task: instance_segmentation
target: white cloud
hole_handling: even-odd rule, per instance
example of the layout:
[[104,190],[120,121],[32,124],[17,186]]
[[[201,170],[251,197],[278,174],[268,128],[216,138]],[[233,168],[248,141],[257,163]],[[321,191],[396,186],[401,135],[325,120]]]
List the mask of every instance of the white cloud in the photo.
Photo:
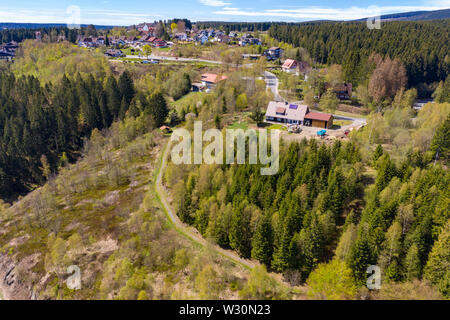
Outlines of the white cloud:
[[207,6],[220,7],[224,7],[232,4],[230,3],[228,3],[221,0],[199,0],[200,3]]
[[[92,9],[88,10],[81,10],[81,24],[88,24],[92,23],[98,25],[128,25],[137,24],[146,21],[151,22],[149,21],[159,20],[162,16],[155,14],[150,14],[131,12],[112,10],[99,10]],[[14,11],[14,15],[12,15],[10,11],[4,11],[0,9],[0,21],[3,22],[30,23],[67,23],[69,16],[65,10],[52,9],[44,10],[16,9]]]
[[257,17],[263,17],[275,19],[280,19],[292,21],[299,20],[352,20],[375,16],[392,13],[397,13],[413,11],[423,11],[436,10],[448,8],[448,0],[442,0],[440,4],[436,4],[428,6],[385,6],[381,7],[375,6],[370,6],[366,8],[356,7],[342,8],[307,7],[292,9],[270,9],[259,11],[248,9],[231,8],[227,7],[212,13],[219,15]]

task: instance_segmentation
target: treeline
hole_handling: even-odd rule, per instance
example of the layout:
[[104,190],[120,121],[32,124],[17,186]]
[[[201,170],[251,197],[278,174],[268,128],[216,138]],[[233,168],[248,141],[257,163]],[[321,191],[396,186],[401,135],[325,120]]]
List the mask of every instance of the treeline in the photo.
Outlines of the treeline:
[[87,25],[89,26],[84,26],[79,29],[69,29],[67,26],[61,27],[54,26],[56,27],[28,28],[6,29],[1,30],[0,35],[0,43],[6,43],[14,41],[19,43],[27,39],[36,39],[36,32],[40,32],[43,39],[49,42],[57,42],[59,37],[60,36],[64,36],[66,40],[72,43],[76,43],[78,35],[92,36],[96,36],[97,32],[96,28],[92,25]]
[[393,59],[398,58],[406,67],[409,87],[438,82],[445,79],[450,71],[450,67],[448,55],[450,51],[449,33],[450,29],[450,20],[441,20],[430,22],[383,22],[381,29],[369,30],[365,23],[356,22],[340,23],[331,22],[303,24],[297,25],[273,24],[269,30],[269,35],[277,40],[291,44],[296,47],[304,47],[317,62],[327,64],[342,64],[344,69],[349,68],[357,71],[370,55],[375,52]]
[[272,24],[271,22],[254,23],[242,22],[216,22],[212,21],[210,22],[197,22],[195,25],[200,29],[215,28],[222,29],[228,31],[239,31],[237,32],[246,31],[252,32],[257,31],[268,31]]
[[[64,76],[59,83],[42,85],[39,80],[32,76],[16,78],[13,74],[0,73],[0,198],[9,199],[29,191],[32,187],[45,181],[49,175],[67,162],[77,159],[83,146],[83,138],[88,137],[94,128],[100,129],[108,128],[113,121],[122,119],[128,114],[136,116],[143,112],[152,114],[151,125],[160,124],[167,115],[165,100],[161,93],[156,93],[148,97],[141,93],[136,93],[131,75],[126,71],[117,79],[113,76],[95,79],[92,75],[84,77],[79,75],[72,78]],[[154,107],[159,109],[155,112]]]

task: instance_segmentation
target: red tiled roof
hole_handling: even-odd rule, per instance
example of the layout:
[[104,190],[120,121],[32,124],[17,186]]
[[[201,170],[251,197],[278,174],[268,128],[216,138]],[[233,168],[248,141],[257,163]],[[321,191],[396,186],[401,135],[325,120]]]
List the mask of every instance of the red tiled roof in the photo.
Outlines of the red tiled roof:
[[305,119],[315,120],[324,121],[330,121],[330,120],[332,116],[331,114],[327,114],[315,112],[311,112],[307,114],[306,113]]
[[286,68],[290,69],[294,67],[297,63],[296,64],[296,60],[291,59],[287,59],[284,63],[282,67],[282,68]]
[[226,80],[227,78],[226,76],[222,76],[220,80],[218,81],[217,79],[218,75],[217,74],[213,74],[205,73],[207,74],[202,74],[202,81],[213,83],[219,82],[219,81]]
[[276,109],[276,113],[283,114],[286,112],[286,109],[282,107],[277,107]]

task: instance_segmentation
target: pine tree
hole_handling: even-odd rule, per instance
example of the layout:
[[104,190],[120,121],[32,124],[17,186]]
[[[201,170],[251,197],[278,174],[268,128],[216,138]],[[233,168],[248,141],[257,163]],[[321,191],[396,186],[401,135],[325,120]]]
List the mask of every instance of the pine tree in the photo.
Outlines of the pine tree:
[[429,257],[425,270],[424,274],[426,279],[430,280],[434,284],[438,285],[440,290],[442,294],[446,296],[450,296],[450,226],[450,220],[448,220],[447,223],[441,232],[438,239],[434,245]]
[[131,102],[136,92],[130,73],[126,70],[125,70],[119,78],[118,84],[118,88],[122,97],[127,105],[128,106]]
[[107,97],[107,103],[109,110],[109,112],[113,119],[117,119],[118,118],[121,105],[122,97],[117,85],[117,83],[114,77],[110,76],[107,80],[105,89]]
[[450,114],[449,114],[443,124],[439,126],[432,140],[431,145],[431,150],[434,156],[437,154],[440,157],[438,158],[443,160],[447,163],[449,162],[450,158]]
[[360,285],[364,285],[366,281],[367,277],[367,269],[372,262],[371,252],[368,241],[363,238],[361,238],[356,241],[351,250],[348,259],[348,264],[352,271],[353,276],[356,282]]
[[240,207],[234,209],[231,221],[230,232],[229,236],[230,238],[230,243],[231,247],[237,251],[242,257],[247,258],[251,257],[251,239],[252,237],[250,229],[247,227],[250,225],[251,213],[249,209],[245,207],[247,202],[245,202],[238,206]]
[[270,217],[267,213],[260,220],[252,240],[252,246],[251,257],[259,261],[269,267],[272,258],[273,250],[272,243],[273,245],[273,232]]
[[155,124],[158,127],[162,126],[165,122],[169,112],[166,101],[162,93],[160,92],[156,92],[150,96],[149,102],[149,106],[148,110],[145,114],[149,114],[154,118]]
[[378,144],[373,154],[372,159],[372,160],[374,163],[375,164],[378,160],[384,153],[383,146],[382,148],[381,144]]

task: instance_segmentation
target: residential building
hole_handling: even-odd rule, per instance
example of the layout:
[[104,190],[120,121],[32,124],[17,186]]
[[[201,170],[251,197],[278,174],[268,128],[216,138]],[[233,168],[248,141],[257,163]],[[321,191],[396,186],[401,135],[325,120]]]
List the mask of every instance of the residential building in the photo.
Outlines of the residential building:
[[222,76],[219,78],[220,77],[216,74],[215,74],[206,73],[201,75],[202,79],[201,78],[202,84],[202,85],[208,88],[211,88],[218,83],[222,81],[227,79],[227,77],[226,76]]
[[298,65],[298,61],[296,60],[290,59],[286,59],[286,60],[282,66],[282,70],[285,72],[290,73],[297,73]]
[[105,51],[105,56],[110,57],[119,57],[123,56],[123,52],[121,50],[117,49],[109,49]]
[[305,115],[309,112],[308,106],[302,105],[290,104],[286,102],[277,102],[271,101],[268,106],[265,117],[266,117],[266,121],[283,123],[290,124],[295,124],[302,125],[304,120]]
[[[339,83],[341,84],[334,85],[333,88],[334,92],[335,92],[338,99],[342,100],[346,100],[351,99],[352,95],[352,84],[350,83]],[[331,85],[327,83],[325,85],[325,90],[326,90],[331,87]]]
[[290,104],[286,102],[275,102],[270,102],[266,111],[265,117],[266,121],[271,122],[276,122],[285,124],[310,126],[322,128],[331,128],[333,124],[333,117],[331,114],[327,114],[315,112],[310,112],[310,111],[307,105]]

